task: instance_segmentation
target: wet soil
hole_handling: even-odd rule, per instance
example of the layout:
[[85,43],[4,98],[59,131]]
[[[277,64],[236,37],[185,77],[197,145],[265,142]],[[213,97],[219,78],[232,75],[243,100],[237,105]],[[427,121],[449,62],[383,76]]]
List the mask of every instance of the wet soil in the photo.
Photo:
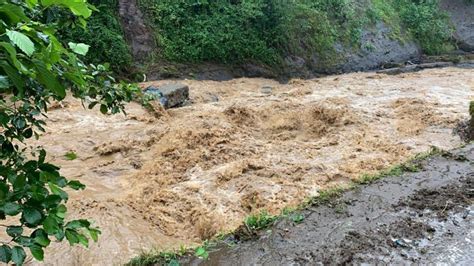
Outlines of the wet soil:
[[408,173],[398,177],[390,177],[346,193],[331,204],[313,207],[303,212],[305,218],[302,223],[296,224],[287,219],[279,221],[271,230],[262,233],[259,239],[238,244],[233,247],[229,247],[211,252],[208,261],[190,257],[182,262],[186,265],[350,265],[372,264],[432,264],[470,265],[474,259],[474,188],[474,143],[448,154],[428,159],[423,164],[423,171],[416,173]]
[[[293,79],[287,85],[266,79],[238,79],[222,82],[186,80],[180,82],[190,87],[190,104],[182,108],[150,112],[135,102],[126,106],[127,115],[104,116],[97,110],[85,110],[80,102],[68,98],[62,106],[58,105],[48,113],[47,133],[35,144],[42,145],[49,151],[49,160],[62,166],[61,173],[71,179],[77,179],[88,185],[85,191],[71,192],[69,204],[70,218],[82,217],[94,220],[103,233],[98,243],[87,249],[55,243],[47,251],[45,263],[55,265],[115,265],[127,262],[130,258],[150,249],[169,250],[200,243],[218,233],[232,231],[239,227],[246,216],[265,210],[277,215],[286,206],[296,206],[308,197],[317,196],[320,190],[330,186],[347,183],[365,173],[373,173],[402,161],[433,146],[448,150],[461,145],[461,140],[451,130],[461,121],[468,119],[468,101],[474,98],[474,73],[472,69],[444,68],[426,70],[394,76],[374,73],[355,73],[310,80]],[[79,157],[71,162],[64,155],[73,150]],[[143,84],[143,87],[176,82],[167,80]]]

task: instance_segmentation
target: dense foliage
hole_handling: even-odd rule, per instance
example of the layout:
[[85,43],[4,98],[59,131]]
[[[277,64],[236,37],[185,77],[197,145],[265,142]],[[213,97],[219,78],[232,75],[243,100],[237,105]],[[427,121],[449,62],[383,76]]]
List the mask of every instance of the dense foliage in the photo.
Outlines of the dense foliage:
[[117,10],[117,0],[94,0],[88,1],[97,8],[99,12],[94,12],[88,20],[87,26],[85,29],[81,27],[76,27],[72,29],[69,27],[60,32],[64,39],[87,43],[91,48],[85,59],[86,62],[96,64],[107,62],[110,64],[112,70],[119,73],[123,73],[131,66],[132,58],[129,48],[125,40],[120,23],[118,19]]
[[274,63],[281,59],[281,55],[286,52],[321,52],[330,50],[336,40],[345,38],[355,27],[357,22],[354,18],[354,6],[345,0],[325,1],[282,1],[248,0],[237,1],[223,0],[203,1],[141,0],[140,5],[157,30],[158,38],[165,57],[172,60],[181,61],[201,61],[240,62],[246,60],[253,60],[268,63]]
[[449,20],[448,15],[439,9],[439,1],[435,0],[396,0],[395,5],[403,22],[413,36],[419,43],[423,49],[428,54],[438,54],[447,50],[451,45],[451,39],[453,30],[448,22]]
[[231,63],[246,61],[256,61],[266,63],[277,63],[286,55],[317,55],[322,58],[332,56],[336,42],[347,47],[361,47],[360,39],[362,30],[370,27],[370,23],[385,20],[390,23],[394,32],[393,37],[402,40],[402,36],[398,36],[402,27],[407,29],[414,39],[418,41],[426,53],[433,54],[442,52],[449,47],[451,31],[447,16],[439,10],[438,0],[366,0],[362,1],[348,0],[298,0],[286,1],[272,0],[268,1],[262,0],[139,0],[140,6],[157,32],[157,36],[165,58],[175,61],[189,62],[212,61]]
[[[84,219],[68,221],[66,203],[68,199],[67,189],[79,190],[85,187],[80,182],[68,180],[60,174],[59,167],[47,161],[46,151],[40,147],[30,147],[25,141],[33,137],[39,138],[41,133],[45,131],[45,117],[51,100],[60,101],[64,99],[68,91],[74,96],[88,102],[90,108],[99,105],[102,113],[123,111],[123,102],[131,99],[138,89],[129,85],[115,83],[104,66],[84,65],[81,60],[88,52],[89,46],[85,44],[72,42],[66,43],[57,38],[56,29],[74,25],[85,25],[85,19],[91,16],[93,8],[84,0],[0,0],[0,185],[0,219],[9,239],[3,239],[0,248],[0,261],[7,263],[11,261],[18,265],[23,264],[26,256],[25,248],[38,260],[42,260],[44,255],[43,249],[53,241],[61,241],[66,238],[70,244],[81,244],[88,247],[89,237],[96,241],[100,231],[92,226],[90,222]],[[72,14],[54,19],[49,16],[53,11]]]

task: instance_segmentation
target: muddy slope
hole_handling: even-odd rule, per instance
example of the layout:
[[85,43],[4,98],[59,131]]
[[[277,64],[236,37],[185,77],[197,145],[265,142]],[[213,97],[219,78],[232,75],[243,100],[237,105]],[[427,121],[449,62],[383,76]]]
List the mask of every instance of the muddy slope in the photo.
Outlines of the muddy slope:
[[[374,27],[364,29],[361,34],[361,46],[356,49],[352,47],[346,47],[341,44],[336,44],[335,48],[337,52],[337,56],[335,55],[334,64],[321,63],[318,59],[317,55],[314,55],[309,59],[298,58],[297,62],[305,62],[303,66],[307,69],[301,69],[302,73],[308,72],[306,75],[310,76],[315,73],[343,73],[357,71],[365,71],[392,65],[401,64],[411,60],[418,60],[422,53],[417,44],[410,40],[403,42],[392,37],[394,29],[382,22],[378,22]],[[298,66],[290,62],[287,66],[288,69],[294,69]]]
[[259,240],[244,243],[231,248],[211,252],[209,260],[192,259],[184,263],[191,265],[312,265],[320,263],[324,265],[369,264],[404,264],[419,263],[424,264],[437,263],[459,265],[469,265],[474,259],[474,247],[471,243],[474,239],[474,143],[450,154],[429,159],[423,163],[423,170],[417,173],[405,174],[400,177],[391,177],[347,193],[329,205],[311,208],[304,212],[305,220],[297,226],[288,220],[281,221],[269,232],[263,234]]
[[131,48],[134,59],[136,61],[144,60],[146,58],[154,51],[156,47],[153,35],[150,29],[145,25],[144,18],[142,13],[138,7],[137,0],[119,0],[119,17],[122,24],[123,30],[126,38]]

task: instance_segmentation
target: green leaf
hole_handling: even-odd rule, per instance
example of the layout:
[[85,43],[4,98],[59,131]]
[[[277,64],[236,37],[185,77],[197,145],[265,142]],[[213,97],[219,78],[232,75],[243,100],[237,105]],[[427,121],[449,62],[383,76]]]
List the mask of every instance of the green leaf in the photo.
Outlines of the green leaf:
[[44,230],[42,229],[37,229],[32,233],[32,237],[33,237],[35,243],[39,244],[40,246],[47,247],[50,243],[51,242],[48,237],[48,236]]
[[42,150],[41,148],[39,157],[38,162],[41,164],[43,164],[45,160],[46,156],[46,152],[43,148]]
[[60,170],[60,168],[54,165],[47,163],[42,163],[44,164],[40,164],[39,167],[41,170],[49,172],[52,172]]
[[22,175],[18,176],[15,180],[13,184],[14,190],[17,191],[23,189],[26,184],[26,177],[25,175]]
[[2,245],[0,248],[0,261],[6,263],[7,263],[11,260],[12,252],[11,248],[10,247],[6,245]]
[[23,78],[18,72],[18,70],[16,70],[6,61],[0,61],[0,65],[6,74],[8,75],[9,79],[15,86],[18,90],[20,95],[23,95],[25,86],[25,82]]
[[26,247],[30,246],[33,242],[33,239],[29,237],[21,236],[14,238],[14,242],[15,242],[20,245]]
[[23,233],[23,228],[20,226],[8,226],[6,230],[7,234],[13,238],[19,236]]
[[90,226],[90,222],[86,220],[82,219],[81,220],[77,220],[71,221],[67,223],[66,228],[73,229],[84,228],[88,228]]
[[65,236],[65,232],[62,230],[58,230],[57,233],[54,234],[54,235],[58,241],[63,241],[63,240]]
[[8,77],[1,75],[0,76],[0,89],[2,89],[9,88],[11,85],[9,81]]
[[103,114],[107,114],[108,110],[108,107],[106,105],[102,104],[101,104],[100,108],[100,112]]
[[207,259],[209,255],[205,248],[203,247],[198,247],[196,250],[195,254],[196,256],[201,258],[203,259]]
[[5,213],[6,214],[10,216],[14,216],[18,214],[20,212],[21,208],[21,206],[19,204],[11,202],[7,202],[2,208]]
[[78,233],[75,231],[71,229],[66,229],[65,234],[66,238],[72,247],[75,244],[79,243]]
[[0,182],[0,200],[4,201],[7,197],[8,196],[9,188],[8,184]]
[[60,83],[55,75],[49,70],[47,68],[44,62],[38,60],[34,60],[35,65],[38,73],[37,72],[37,77],[39,82],[46,87],[46,89],[50,90],[53,92],[62,99],[66,96],[66,91],[64,86]]
[[42,215],[41,212],[36,209],[32,208],[25,208],[22,215],[23,220],[29,225],[32,226],[36,226],[40,223],[42,219]]
[[69,181],[68,184],[69,187],[75,190],[82,190],[86,188],[86,186],[80,182],[76,180],[71,180],[73,181]]
[[24,65],[18,60],[16,50],[12,44],[5,42],[0,42],[0,46],[2,47],[8,52],[10,61],[16,69],[24,73],[27,73],[28,71]]
[[40,245],[34,244],[29,247],[31,253],[35,259],[39,261],[43,261],[44,257],[44,253],[43,249]]
[[33,135],[33,129],[31,128],[27,128],[27,129],[23,131],[22,135],[27,139],[31,138]]
[[[0,14],[5,14],[10,20],[13,24],[20,23],[18,22],[24,21],[28,23],[29,19],[25,14],[20,6],[12,4],[5,3],[3,0],[2,3],[0,7]],[[3,16],[2,19],[3,21]]]
[[16,31],[11,31],[7,29],[6,33],[12,43],[14,44],[27,55],[30,56],[34,53],[35,49],[35,48],[34,44],[29,37],[20,32]]
[[77,159],[77,157],[78,157],[76,153],[72,151],[68,151],[70,152],[67,152],[64,156],[66,159],[71,161]]
[[93,229],[89,228],[88,231],[90,235],[94,242],[97,242],[98,241],[98,237],[101,232],[101,231],[97,229]]
[[89,244],[89,241],[86,236],[83,235],[78,233],[77,235],[80,245],[81,243],[84,247],[88,248]]
[[65,205],[60,205],[56,210],[56,216],[58,216],[60,218],[64,219],[67,211],[67,209]]
[[68,198],[68,194],[63,190],[59,187],[53,183],[49,182],[48,185],[52,193],[59,196],[64,200],[67,200]]
[[26,124],[26,119],[25,121],[24,117],[18,117],[14,119],[13,120],[12,122],[13,124],[17,129],[21,129],[25,128]]
[[27,5],[30,7],[34,7],[38,2],[38,0],[26,0]]
[[43,0],[41,1],[44,6],[59,5],[69,8],[75,15],[80,16],[87,18],[91,16],[92,12],[85,0]]
[[92,109],[99,103],[96,101],[92,102],[88,105],[89,110],[90,109]]
[[43,227],[45,231],[48,235],[53,235],[57,233],[60,229],[59,225],[55,218],[50,215],[43,221]]
[[26,257],[26,254],[23,248],[19,246],[15,246],[12,250],[12,260],[15,264],[19,266],[23,265],[24,261]]
[[88,53],[90,46],[83,43],[77,43],[69,42],[68,45],[73,52],[77,54],[85,56]]

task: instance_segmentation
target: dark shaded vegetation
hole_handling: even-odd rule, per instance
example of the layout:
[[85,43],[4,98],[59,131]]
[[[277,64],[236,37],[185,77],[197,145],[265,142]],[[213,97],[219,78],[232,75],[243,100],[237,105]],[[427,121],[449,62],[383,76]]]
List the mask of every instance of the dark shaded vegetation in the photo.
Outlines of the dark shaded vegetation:
[[[53,101],[60,103],[69,95],[88,103],[90,109],[98,105],[102,113],[117,113],[123,111],[125,103],[140,95],[138,87],[124,83],[116,84],[104,65],[85,64],[82,60],[87,54],[90,47],[83,43],[78,43],[74,40],[64,40],[58,30],[65,31],[75,25],[84,27],[94,8],[84,0],[71,1],[0,1],[0,19],[2,23],[0,31],[0,130],[0,218],[4,232],[0,248],[0,261],[7,264],[23,265],[27,256],[26,249],[35,260],[42,261],[45,255],[44,251],[53,242],[68,241],[70,245],[80,244],[87,248],[90,243],[89,239],[97,242],[100,231],[89,221],[84,219],[72,220],[68,216],[68,210],[69,190],[84,190],[85,185],[76,180],[69,180],[60,174],[60,167],[49,162],[50,158],[43,147],[26,141],[33,138],[39,139],[47,130],[46,121],[48,111]],[[77,158],[76,153],[70,152],[64,156],[71,161]]]
[[[382,22],[392,29],[391,38],[403,42],[415,40],[426,54],[440,54],[455,48],[452,38],[453,29],[445,12],[439,9],[439,0],[365,0],[361,1],[349,0],[295,0],[291,1],[269,0],[138,0],[138,3],[155,35],[159,48],[154,55],[150,55],[150,60],[163,59],[170,62],[185,63],[194,63],[211,62],[231,65],[245,63],[263,64],[275,68],[283,66],[288,55],[314,60],[318,65],[330,66],[340,61],[339,50],[343,47],[355,51],[371,49],[361,42],[362,32],[372,30],[376,24]],[[123,73],[131,68],[132,57],[118,19],[118,0],[94,0],[90,2],[97,7],[98,11],[93,13],[85,31],[79,27],[62,33],[68,39],[87,43],[92,47],[86,59],[89,63],[109,62],[114,72]]]
[[[304,57],[315,54],[324,64],[336,60],[335,45],[360,49],[361,45],[360,40],[362,31],[381,21],[389,25],[393,31],[393,38],[404,42],[405,38],[416,39],[426,54],[438,54],[453,48],[451,38],[452,30],[446,14],[438,8],[438,0],[391,0],[387,1],[375,0],[356,1],[352,0],[318,0],[314,1],[302,0],[289,1],[239,0],[212,0],[204,1],[188,0],[184,1],[162,0],[139,0],[141,9],[145,12],[152,26],[156,31],[158,42],[162,49],[162,56],[169,60],[181,62],[200,62],[207,61],[225,63],[257,62],[270,65],[281,64],[286,55],[295,55]],[[402,34],[400,29],[405,29],[409,35]]]
[[121,74],[131,67],[132,61],[130,50],[125,40],[124,36],[117,13],[118,5],[118,0],[90,0],[89,2],[97,8],[97,11],[93,13],[87,23],[87,28],[76,27],[72,30],[69,28],[60,32],[64,39],[78,42],[87,43],[91,47],[85,59],[88,63],[98,64],[106,62],[110,64],[111,69],[117,73]]

